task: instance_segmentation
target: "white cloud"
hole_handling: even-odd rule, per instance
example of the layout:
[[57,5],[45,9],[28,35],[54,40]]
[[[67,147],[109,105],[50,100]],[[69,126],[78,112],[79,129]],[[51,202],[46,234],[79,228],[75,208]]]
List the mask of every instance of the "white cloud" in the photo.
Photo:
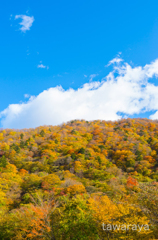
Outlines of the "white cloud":
[[[123,59],[119,57],[117,57],[115,58],[110,61],[109,62],[105,67],[111,66],[110,65],[115,63],[118,64],[123,61]],[[121,54],[120,52],[119,54]]]
[[37,68],[41,68],[46,69],[44,68],[49,69],[49,66],[46,66],[41,63],[42,64],[38,64]]
[[120,63],[120,61],[115,62],[113,70],[105,77],[101,81],[97,81],[86,83],[82,87],[75,90],[71,88],[65,91],[61,86],[57,86],[44,91],[35,97],[30,97],[28,101],[24,103],[15,104],[11,104],[4,110],[0,113],[1,123],[4,128],[22,128],[35,127],[41,125],[51,125],[59,124],[74,119],[81,119],[92,120],[96,119],[107,120],[116,120],[121,118],[119,112],[123,113],[125,117],[147,111],[155,111],[157,112],[149,117],[152,119],[158,118],[158,86],[157,86],[147,81],[153,77],[158,77],[158,58],[156,60],[144,66],[132,67],[127,63]]
[[90,77],[90,81],[92,81],[95,77],[99,75],[100,74],[92,74],[88,77]]
[[25,99],[26,98],[29,98],[31,96],[28,94],[24,94]]
[[42,64],[40,64],[36,67],[39,68],[45,68],[47,67]]
[[17,19],[21,18],[22,20],[23,21],[19,23],[22,27],[19,29],[23,32],[27,32],[25,31],[30,30],[30,28],[32,25],[34,21],[34,17],[32,15],[32,17],[25,15],[17,15],[16,14],[15,19]]

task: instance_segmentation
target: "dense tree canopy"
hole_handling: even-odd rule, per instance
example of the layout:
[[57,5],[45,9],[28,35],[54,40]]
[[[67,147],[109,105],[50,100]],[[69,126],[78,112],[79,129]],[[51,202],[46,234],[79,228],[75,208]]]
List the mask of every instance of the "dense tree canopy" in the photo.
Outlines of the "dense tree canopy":
[[[75,120],[59,126],[43,126],[33,129],[26,129],[20,130],[6,129],[0,131],[0,239],[4,240],[17,239],[30,239],[37,240],[41,239],[66,240],[82,240],[125,239],[158,239],[158,121],[153,121],[146,119],[123,119],[115,122],[109,121],[101,121],[99,120],[90,122],[82,120]],[[124,229],[115,229],[116,224],[118,226],[142,226],[142,230]],[[109,225],[113,227],[110,230],[104,227]]]

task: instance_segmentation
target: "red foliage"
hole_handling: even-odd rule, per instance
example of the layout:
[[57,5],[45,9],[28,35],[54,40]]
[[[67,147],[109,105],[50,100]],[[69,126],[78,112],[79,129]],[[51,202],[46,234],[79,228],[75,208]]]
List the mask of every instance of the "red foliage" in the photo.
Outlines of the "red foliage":
[[129,176],[127,180],[127,186],[128,188],[132,188],[136,186],[138,186],[138,184],[137,180],[133,178],[130,176]]

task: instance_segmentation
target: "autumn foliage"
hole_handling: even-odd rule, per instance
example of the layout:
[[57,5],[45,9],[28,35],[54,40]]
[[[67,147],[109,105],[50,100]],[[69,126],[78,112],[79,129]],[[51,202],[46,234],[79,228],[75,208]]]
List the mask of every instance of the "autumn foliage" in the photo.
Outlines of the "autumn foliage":
[[[158,238],[158,121],[153,121],[146,119],[122,119],[118,121],[95,121],[75,120],[59,126],[43,126],[33,129],[13,130],[10,129],[0,130],[0,239],[5,240],[19,240],[24,239],[41,240],[82,240],[125,239],[140,239],[149,240]],[[102,227],[102,223],[109,224],[148,225],[150,230],[134,231],[104,231]]]

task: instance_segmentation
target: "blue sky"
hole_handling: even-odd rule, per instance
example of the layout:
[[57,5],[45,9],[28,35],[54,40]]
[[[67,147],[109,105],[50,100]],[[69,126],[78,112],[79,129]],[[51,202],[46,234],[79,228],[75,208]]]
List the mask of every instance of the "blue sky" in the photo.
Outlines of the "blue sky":
[[[0,127],[22,128],[23,127],[33,127],[43,124],[60,124],[61,122],[69,120],[69,117],[61,118],[59,112],[57,114],[59,117],[54,121],[54,115],[37,122],[28,110],[10,110],[8,106],[18,107],[27,104],[26,109],[30,102],[44,91],[61,85],[67,92],[64,94],[69,94],[69,87],[76,91],[85,84],[95,83],[95,81],[100,81],[113,70],[113,65],[105,67],[111,59],[120,58],[124,60],[124,64],[128,63],[133,68],[150,64],[158,58],[158,1],[124,1],[94,1],[90,0],[70,1],[29,1],[11,1],[7,0],[1,3],[1,25],[0,64],[1,68],[0,75],[1,92],[0,97],[0,113],[6,110],[1,119]],[[149,117],[151,112],[156,112],[157,108],[149,107],[149,102],[144,113],[141,108],[129,112],[123,109],[123,116],[137,117]],[[76,104],[79,108],[76,114],[71,116],[77,118],[81,116],[89,119],[104,118],[101,113],[97,114],[97,105],[89,103],[90,107],[94,107],[95,114],[84,115],[81,109],[83,106],[76,98]],[[52,100],[53,114],[62,109],[54,102],[60,100],[50,97],[50,105]],[[147,80],[154,85],[157,92],[157,72],[153,72],[155,73]],[[28,123],[24,123],[25,118],[18,116],[23,112],[21,116],[30,115]],[[42,110],[37,111],[37,118],[42,118]],[[24,17],[30,22],[20,25]],[[98,109],[105,110],[98,104]],[[41,108],[38,103],[35,109]],[[110,115],[112,120],[117,116]],[[109,101],[105,98],[105,105]],[[46,106],[49,102],[48,98],[46,102]],[[29,96],[33,96],[29,101]],[[74,111],[73,105],[71,110]]]

